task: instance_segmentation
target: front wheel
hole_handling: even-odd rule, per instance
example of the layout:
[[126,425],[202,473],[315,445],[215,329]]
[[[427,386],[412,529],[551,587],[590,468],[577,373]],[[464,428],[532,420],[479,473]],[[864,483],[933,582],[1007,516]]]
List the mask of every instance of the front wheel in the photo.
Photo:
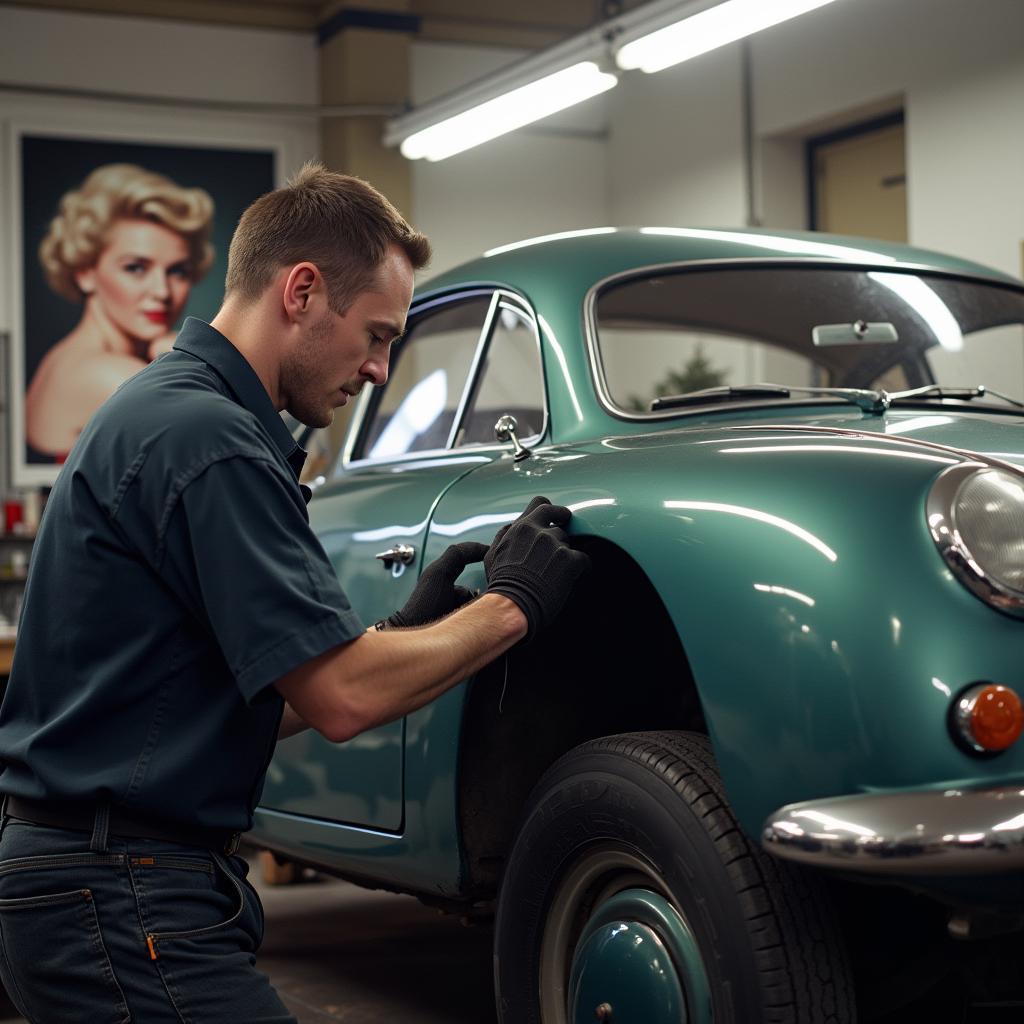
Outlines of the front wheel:
[[846,958],[820,886],[808,873],[773,860],[744,837],[728,805],[707,738],[692,733],[639,733],[601,738],[579,746],[555,763],[537,785],[508,862],[498,904],[495,945],[495,981],[501,1024],[690,1024],[848,1024],[856,1019]]

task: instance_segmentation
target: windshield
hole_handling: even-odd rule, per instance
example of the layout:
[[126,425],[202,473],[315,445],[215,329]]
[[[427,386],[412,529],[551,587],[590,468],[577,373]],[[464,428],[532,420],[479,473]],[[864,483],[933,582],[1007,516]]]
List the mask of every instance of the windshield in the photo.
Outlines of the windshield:
[[660,271],[611,285],[599,295],[596,305],[596,337],[605,386],[612,403],[630,414],[648,412],[654,399],[724,385],[739,386],[762,382],[801,387],[850,387],[899,391],[935,383],[953,387],[983,384],[1017,399],[1024,399],[1024,290],[933,274],[847,268],[748,267]]

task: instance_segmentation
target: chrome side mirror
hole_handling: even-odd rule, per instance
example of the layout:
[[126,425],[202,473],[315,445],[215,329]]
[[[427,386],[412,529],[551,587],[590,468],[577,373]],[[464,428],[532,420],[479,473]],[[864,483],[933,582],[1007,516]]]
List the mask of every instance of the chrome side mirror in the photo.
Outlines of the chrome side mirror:
[[495,434],[498,441],[502,443],[512,441],[514,461],[518,462],[526,458],[531,454],[529,449],[525,448],[519,440],[517,435],[518,423],[513,415],[502,415],[495,425]]

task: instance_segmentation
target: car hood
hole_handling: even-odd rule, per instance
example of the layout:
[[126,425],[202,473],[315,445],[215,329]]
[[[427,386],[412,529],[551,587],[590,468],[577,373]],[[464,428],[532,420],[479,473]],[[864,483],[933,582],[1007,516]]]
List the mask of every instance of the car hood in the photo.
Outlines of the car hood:
[[967,411],[936,405],[933,409],[891,410],[879,416],[850,408],[805,416],[769,414],[739,421],[717,417],[701,417],[697,423],[692,420],[666,431],[620,439],[628,447],[659,447],[668,442],[696,443],[700,447],[719,441],[755,436],[769,430],[778,435],[804,435],[814,447],[826,445],[830,438],[859,438],[878,451],[896,443],[903,451],[914,450],[936,453],[936,449],[968,459],[999,460],[1024,470],[1024,415]]
[[811,420],[773,422],[772,426],[800,432],[872,435],[910,445],[918,444],[922,449],[930,449],[936,445],[958,452],[968,458],[979,456],[1003,461],[1024,469],[1024,416],[1016,414],[989,414],[947,409],[937,405],[933,409],[891,410],[881,416],[851,412],[817,417]]

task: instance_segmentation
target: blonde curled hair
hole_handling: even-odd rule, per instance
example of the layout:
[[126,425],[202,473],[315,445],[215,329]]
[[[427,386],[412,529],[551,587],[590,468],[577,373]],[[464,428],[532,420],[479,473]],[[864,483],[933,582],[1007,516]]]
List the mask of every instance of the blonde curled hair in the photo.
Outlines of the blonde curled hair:
[[162,225],[180,234],[188,247],[192,282],[198,282],[213,262],[213,249],[209,241],[212,228],[213,202],[208,193],[201,188],[183,188],[165,176],[131,164],[108,164],[95,169],[79,187],[66,193],[39,249],[39,255],[47,281],[56,293],[73,301],[81,301],[84,296],[75,278],[77,272],[94,266],[107,242],[112,225],[120,219],[143,219]]

